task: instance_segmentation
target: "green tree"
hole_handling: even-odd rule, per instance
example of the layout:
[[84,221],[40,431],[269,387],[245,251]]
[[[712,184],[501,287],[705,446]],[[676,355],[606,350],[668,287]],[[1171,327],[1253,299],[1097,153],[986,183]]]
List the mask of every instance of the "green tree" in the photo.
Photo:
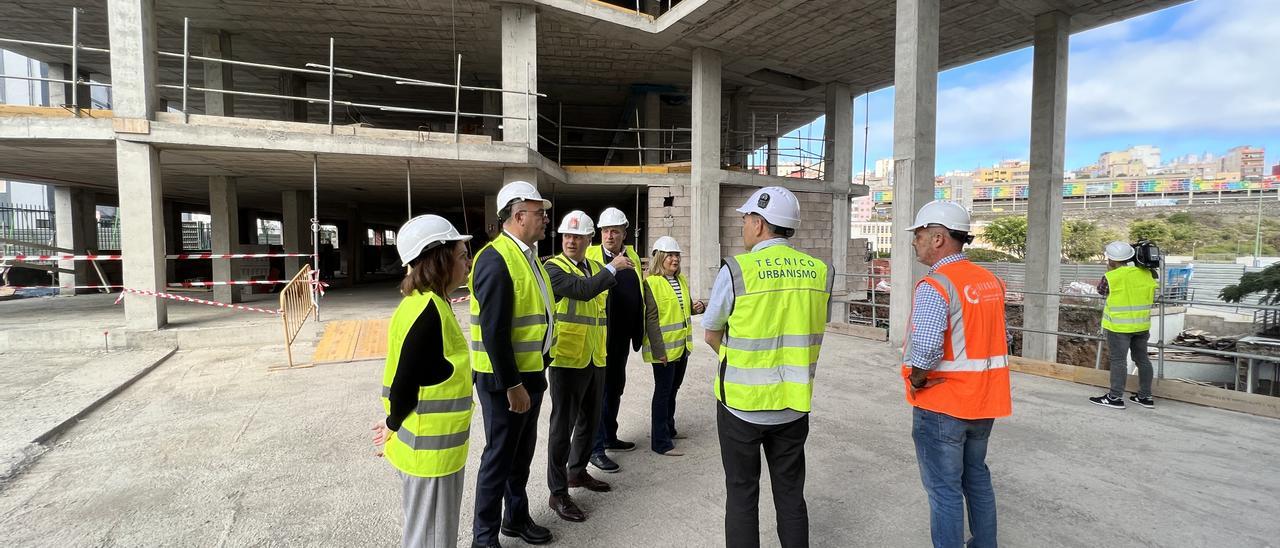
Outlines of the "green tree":
[[1258,272],[1247,273],[1242,276],[1238,284],[1228,286],[1221,290],[1219,297],[1225,302],[1238,303],[1246,296],[1260,292],[1264,293],[1259,303],[1265,305],[1280,305],[1280,263],[1275,263]]
[[1170,231],[1166,222],[1159,220],[1137,220],[1130,224],[1129,231],[1129,238],[1134,241],[1145,240],[1149,240],[1159,243],[1168,241],[1170,236]]
[[995,219],[986,226],[981,237],[998,249],[1007,253],[1021,261],[1025,257],[1027,241],[1027,219],[1023,216],[1008,216]]
[[1068,260],[1074,262],[1086,262],[1098,256],[1107,243],[1118,237],[1114,232],[1102,228],[1092,221],[1084,220],[1068,220],[1063,222],[1062,248],[1064,257]]
[[971,261],[980,262],[1021,262],[1016,258],[1003,252],[991,249],[977,248],[967,248],[964,250],[966,255]]

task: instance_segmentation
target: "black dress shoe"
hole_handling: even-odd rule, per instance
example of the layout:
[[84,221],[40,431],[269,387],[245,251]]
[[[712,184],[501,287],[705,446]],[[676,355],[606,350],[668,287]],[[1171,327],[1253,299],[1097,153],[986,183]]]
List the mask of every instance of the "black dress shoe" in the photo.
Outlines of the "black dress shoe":
[[568,487],[573,488],[585,488],[594,492],[607,492],[611,491],[611,486],[606,482],[596,479],[584,470],[579,475],[568,480]]
[[502,548],[500,543],[496,538],[492,543],[486,544],[482,544],[475,542],[471,543],[472,548]]
[[579,508],[569,495],[551,495],[549,499],[549,505],[562,519],[572,522],[580,522],[585,521],[587,517],[583,511]]
[[602,453],[591,455],[589,460],[590,464],[600,470],[607,473],[614,473],[620,471],[620,466],[606,455]]
[[538,525],[530,519],[523,524],[519,525],[505,525],[501,526],[500,531],[503,535],[518,537],[528,544],[535,545],[546,544],[554,540],[550,530],[544,527]]
[[605,445],[606,450],[621,452],[627,452],[635,450],[636,444],[632,442],[620,440],[607,441]]

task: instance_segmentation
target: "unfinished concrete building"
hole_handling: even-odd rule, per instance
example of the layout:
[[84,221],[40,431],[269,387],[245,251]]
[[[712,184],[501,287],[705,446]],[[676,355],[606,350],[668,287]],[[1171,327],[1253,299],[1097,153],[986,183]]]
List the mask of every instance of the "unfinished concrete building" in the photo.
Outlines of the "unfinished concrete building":
[[[496,228],[493,196],[505,180],[530,179],[556,204],[556,215],[579,208],[593,215],[611,205],[629,212],[641,254],[656,237],[672,234],[684,247],[694,292],[705,296],[719,260],[741,248],[736,207],[753,188],[777,184],[799,192],[807,213],[797,244],[847,274],[857,274],[861,250],[849,240],[849,199],[867,192],[853,181],[852,97],[896,84],[894,287],[909,287],[913,272],[909,238],[900,229],[933,194],[937,71],[1035,44],[1030,193],[1031,225],[1027,288],[1057,290],[1068,34],[1179,3],[1175,0],[795,0],[525,0],[342,0],[337,2],[185,0],[52,0],[35,3],[0,1],[0,46],[49,63],[50,107],[0,108],[0,177],[57,184],[58,246],[78,252],[103,252],[81,221],[98,203],[120,206],[123,287],[161,292],[174,279],[168,255],[179,251],[174,219],[181,211],[204,211],[213,217],[212,253],[229,253],[249,247],[255,219],[275,220],[283,227],[282,252],[315,255],[316,266],[356,284],[372,276],[395,255],[374,248],[411,214],[441,213],[482,240]],[[778,176],[779,137],[825,114],[825,135],[797,148],[822,176],[820,180]],[[124,301],[128,329],[157,330],[166,324],[166,301],[131,293]],[[1027,328],[1055,331],[1056,319],[1056,297],[1028,297]],[[909,306],[909,291],[893,292],[890,339],[900,340]],[[1026,355],[1052,360],[1054,335],[1027,333]],[[232,260],[211,260],[209,279],[234,279]],[[66,287],[92,285],[88,270],[67,265]],[[93,88],[110,89],[107,109],[86,109]],[[846,300],[863,278],[841,276],[835,290]],[[322,242],[336,243],[342,259],[325,263]],[[218,287],[217,300],[236,300],[233,287]],[[283,268],[292,274],[306,257],[294,257]]]

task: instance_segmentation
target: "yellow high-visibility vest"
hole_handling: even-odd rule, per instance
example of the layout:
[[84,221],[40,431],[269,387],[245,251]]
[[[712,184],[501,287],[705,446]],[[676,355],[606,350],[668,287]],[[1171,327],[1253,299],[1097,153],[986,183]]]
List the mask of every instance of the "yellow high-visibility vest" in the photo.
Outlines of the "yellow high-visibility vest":
[[[504,233],[487,244],[476,256],[476,260],[489,248],[496,250],[504,260],[513,284],[514,299],[511,323],[512,331],[511,343],[513,347],[517,369],[521,372],[537,372],[544,369],[542,350],[549,327],[545,305],[539,285],[529,261],[513,239]],[[475,371],[493,373],[492,363],[486,351],[480,327],[480,309],[484,305],[476,295],[474,287],[475,262],[467,285],[471,293],[470,306],[471,364]],[[535,261],[542,277],[549,285],[549,277],[541,264]]]
[[[685,352],[693,349],[691,324],[692,304],[688,283],[683,275],[678,275],[678,282],[682,290],[679,297],[665,276],[651,275],[645,280],[652,294],[658,309],[660,329],[662,334],[665,356],[669,362],[679,359]],[[645,361],[651,363],[660,363],[659,359],[653,355],[646,329],[646,333],[642,350]]]
[[719,366],[714,388],[717,399],[732,408],[745,411],[790,409],[803,412],[811,411],[812,384],[827,319],[831,287],[829,268],[824,262],[785,245],[774,245],[766,248],[724,260],[731,276],[734,294],[734,305],[727,322],[726,333],[719,350]]
[[[644,325],[645,321],[643,305],[644,301],[644,294],[647,289],[643,279],[639,279],[642,266],[639,258],[633,247],[628,245],[624,245],[623,253],[633,264],[639,282],[641,302],[639,325]],[[604,259],[604,254],[602,244],[597,244],[587,248],[586,253],[586,257],[603,265],[608,263]],[[608,290],[602,294],[607,300]]]
[[388,328],[388,351],[383,372],[381,400],[386,414],[391,414],[390,390],[398,368],[401,350],[410,329],[419,316],[430,306],[434,306],[440,318],[442,339],[445,358],[453,367],[453,374],[441,384],[418,388],[418,404],[403,421],[399,429],[387,441],[384,448],[385,458],[397,469],[407,474],[422,477],[438,477],[450,475],[462,469],[467,459],[470,427],[473,409],[472,392],[472,374],[466,341],[448,303],[433,292],[422,293],[416,292],[402,299],[394,313]]
[[[603,368],[606,364],[607,319],[605,315],[607,291],[586,302],[563,297],[555,305],[555,326],[556,340],[551,350],[552,361],[550,365],[554,367],[584,368],[590,363]],[[587,272],[580,270],[562,253],[550,259],[567,274],[590,277],[604,268],[596,261],[586,258]]]
[[1105,275],[1109,291],[1103,312],[1102,327],[1106,330],[1117,333],[1136,333],[1150,330],[1150,315],[1154,300],[1157,283],[1148,270],[1134,266],[1125,266],[1108,271]]

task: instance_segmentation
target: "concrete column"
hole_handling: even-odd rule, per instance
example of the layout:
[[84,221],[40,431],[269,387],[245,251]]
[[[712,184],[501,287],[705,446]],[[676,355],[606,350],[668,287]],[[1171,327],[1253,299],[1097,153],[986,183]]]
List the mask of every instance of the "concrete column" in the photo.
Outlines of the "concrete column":
[[889,340],[894,345],[900,345],[905,338],[912,301],[914,283],[922,277],[927,268],[916,261],[911,243],[912,235],[904,230],[911,225],[918,209],[933,199],[935,161],[939,15],[939,0],[898,0],[896,8],[894,136],[894,194],[891,256],[892,282]]
[[[224,63],[206,62],[204,66],[204,87],[212,89],[233,89],[233,65]],[[223,58],[230,58],[232,53],[230,35],[224,31],[203,35],[203,54],[208,57]],[[234,95],[211,92],[205,92],[204,96],[205,104],[205,114],[215,116],[234,116]]]
[[[284,253],[308,253],[312,252],[311,239],[311,192],[290,190],[282,192],[282,220]],[[306,258],[288,258],[284,260],[285,269],[284,276],[290,278],[298,273],[303,264],[311,262]]]
[[[482,92],[482,112],[486,114],[501,115],[503,106],[502,101],[502,94],[494,92]],[[501,118],[484,117],[483,122],[483,133],[495,141],[501,140],[502,135],[502,131],[499,126],[501,125]]]
[[[208,178],[210,206],[210,214],[212,222],[211,252],[217,254],[234,253],[239,251],[239,213],[237,183],[235,178],[223,176],[212,176]],[[238,273],[234,267],[237,261],[229,259],[213,259],[212,264],[212,281],[225,281],[238,279]],[[237,286],[213,286],[213,300],[226,303],[241,301],[241,288]]]
[[[279,94],[297,97],[307,96],[307,81],[300,74],[289,72],[281,72],[279,79]],[[280,119],[286,121],[307,122],[307,109],[308,103],[300,101],[281,101],[281,108]]]
[[720,190],[719,188],[721,119],[721,56],[719,52],[704,48],[696,48],[692,56],[692,91],[691,95],[692,149],[690,187],[690,253],[686,256],[689,263],[687,270],[694,298],[704,298],[709,294],[714,278],[714,269],[719,263],[722,254],[732,254],[739,250],[721,250],[719,244]]
[[[518,4],[503,4],[501,10],[502,89],[532,92],[537,92],[537,49],[536,10],[534,6]],[[527,143],[530,148],[537,149],[537,97],[513,93],[504,93],[502,98],[503,126],[503,141]]]
[[[77,217],[83,236],[83,244],[86,251],[99,252],[97,209],[97,196],[94,191],[81,189],[78,195],[79,207]],[[92,265],[89,265],[90,279],[97,280],[96,274]]]
[[[661,129],[661,95],[656,92],[647,92],[644,101],[644,128],[649,129]],[[645,133],[643,141],[646,148],[655,149],[661,147],[661,134],[655,131]],[[655,165],[661,163],[662,150],[646,150],[644,154],[644,165]]]
[[[75,254],[84,254],[87,250],[85,245],[84,224],[81,218],[86,214],[83,209],[82,190],[65,186],[54,186],[55,246]],[[58,272],[60,295],[76,295],[75,285],[89,285],[91,265],[86,261],[59,261],[58,266],[59,270],[69,270],[73,272]]]
[[[162,200],[162,214],[161,218],[165,235],[163,251],[167,254],[177,254],[183,250],[182,243],[183,232],[181,214],[173,200]],[[179,281],[176,272],[177,260],[165,260],[164,265],[165,274],[164,281]]]
[[[1026,269],[1026,286],[1028,290],[1024,302],[1024,327],[1043,331],[1056,331],[1058,327],[1059,296],[1035,295],[1030,292],[1056,292],[1060,290],[1060,269],[1062,245],[1062,196],[1067,95],[1068,51],[1070,17],[1060,12],[1050,12],[1036,16],[1034,41],[1028,211],[1028,222]],[[1056,362],[1057,336],[1040,333],[1024,332],[1022,342],[1022,357]]]
[[365,226],[356,207],[351,207],[348,212],[347,228],[343,246],[347,260],[348,283],[353,286],[361,281],[363,272],[363,252],[367,235]]
[[[129,198],[120,203],[121,245],[123,255],[123,284],[129,288],[155,291],[163,288],[164,260],[162,256],[165,232],[162,220],[160,166],[158,151],[148,144],[118,139],[116,143],[118,191],[120,196]],[[151,119],[156,103],[156,35],[154,15],[154,0],[108,0],[110,64],[113,77],[113,112],[116,119]],[[157,330],[168,322],[165,300],[133,294],[125,294],[126,327],[135,330]]]
[[774,176],[778,176],[779,150],[779,138],[775,136],[768,139],[767,146],[767,151],[766,174]]
[[[824,157],[824,177],[832,191],[832,230],[831,235],[832,257],[831,271],[838,274],[847,274],[848,252],[850,237],[850,203],[849,190],[852,182],[853,152],[852,92],[848,84],[832,83],[826,86],[826,106],[824,130],[826,145]],[[831,318],[838,323],[846,323],[848,316],[848,302],[842,298],[838,300],[833,296],[831,303]],[[843,295],[847,292],[848,278],[837,274],[833,281],[833,294]]]
[[730,126],[732,131],[728,140],[729,152],[727,162],[730,166],[746,167],[751,140],[749,133],[751,128],[751,116],[749,109],[750,89],[740,89],[731,95],[730,102]]
[[[65,83],[47,82],[49,85],[49,106],[60,106],[72,104],[72,85]],[[49,77],[61,79],[77,79],[72,77],[72,68],[70,65],[61,63],[49,63]],[[88,106],[88,97],[84,97],[82,105]]]

